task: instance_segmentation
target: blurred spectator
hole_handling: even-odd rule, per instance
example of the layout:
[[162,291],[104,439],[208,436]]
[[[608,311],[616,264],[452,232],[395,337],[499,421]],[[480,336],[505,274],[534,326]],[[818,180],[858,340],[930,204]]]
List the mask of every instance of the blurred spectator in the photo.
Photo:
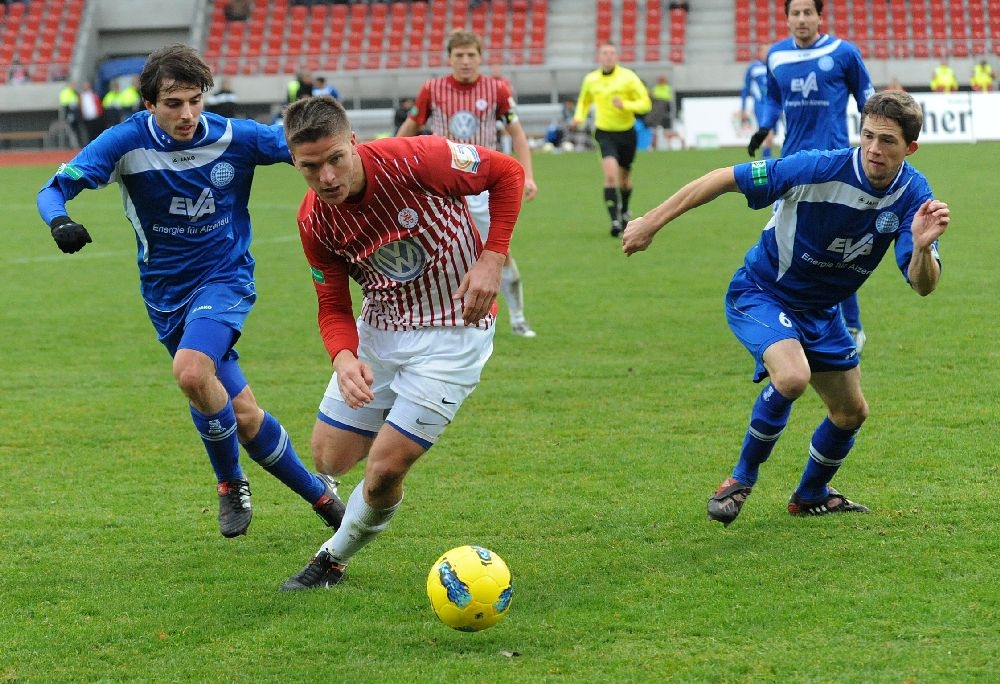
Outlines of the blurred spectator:
[[888,90],[903,91],[905,92],[905,88],[897,77],[893,77],[887,85],[885,86],[884,90]]
[[224,11],[225,18],[230,21],[242,21],[248,19],[251,9],[249,0],[229,0],[225,6]]
[[84,145],[98,136],[104,129],[103,107],[100,99],[89,82],[84,82],[79,90],[80,102],[80,114],[84,128],[80,143]]
[[142,99],[138,89],[139,80],[137,74],[130,79],[128,84],[119,92],[119,100],[120,120],[123,121],[143,108]]
[[400,103],[394,115],[394,130],[397,131],[404,121],[405,122],[411,110],[415,104],[414,98],[406,97]]
[[665,75],[660,75],[657,79],[657,83],[649,90],[653,107],[645,117],[644,122],[652,133],[651,144],[652,149],[656,149],[661,128],[664,137],[668,144],[673,140],[680,140],[680,146],[684,148],[684,140],[675,132],[673,123],[676,113],[676,106],[673,88]]
[[993,89],[994,77],[994,72],[992,66],[985,60],[981,60],[978,64],[974,65],[973,72],[970,82],[973,91],[980,92],[989,92]]
[[80,97],[74,82],[68,82],[60,91],[58,96],[61,118],[66,124],[75,130],[80,118]]
[[313,79],[311,72],[305,70],[298,73],[296,78],[287,83],[287,102],[291,103],[299,99],[312,96],[314,88]]
[[235,117],[237,108],[238,97],[232,88],[230,79],[223,79],[218,89],[213,93],[207,97],[206,102],[208,110],[228,118]]
[[14,58],[8,72],[8,82],[15,85],[25,83],[30,80],[30,74],[26,68],[22,65],[17,57]]
[[342,100],[339,91],[332,85],[327,85],[325,76],[316,76],[312,94],[314,96],[328,95],[339,101]]
[[686,1],[670,1],[668,8],[669,10],[680,9],[686,12],[689,11],[689,3]]
[[120,99],[121,90],[116,78],[109,83],[109,89],[102,99],[102,103],[106,128],[115,125],[121,121],[122,109]]
[[959,86],[957,80],[954,70],[946,63],[942,62],[935,70],[930,85],[931,91],[938,92],[948,93],[957,91]]

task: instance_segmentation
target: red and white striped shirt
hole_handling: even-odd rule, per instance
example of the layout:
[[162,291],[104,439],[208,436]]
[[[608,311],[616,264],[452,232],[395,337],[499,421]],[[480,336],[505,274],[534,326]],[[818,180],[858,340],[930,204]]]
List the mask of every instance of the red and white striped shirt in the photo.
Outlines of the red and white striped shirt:
[[[478,146],[457,143],[434,136],[387,138],[357,145],[367,182],[362,195],[335,206],[320,200],[311,189],[305,195],[298,214],[300,236],[318,296],[320,332],[332,360],[344,348],[356,353],[358,341],[348,279],[354,279],[365,294],[360,319],[380,330],[408,330],[422,327],[463,326],[462,303],[451,298],[484,248],[506,255],[520,206],[524,180],[523,170],[513,158]],[[490,190],[491,226],[484,246],[463,196]],[[495,309],[477,325],[489,328],[495,319]]]
[[415,105],[416,113],[409,116],[421,127],[426,125],[434,134],[460,142],[473,143],[494,150],[498,149],[497,129],[496,122],[501,121],[506,126],[518,121],[515,102],[507,81],[482,75],[472,83],[461,83],[451,75],[428,80],[424,83],[417,96]]

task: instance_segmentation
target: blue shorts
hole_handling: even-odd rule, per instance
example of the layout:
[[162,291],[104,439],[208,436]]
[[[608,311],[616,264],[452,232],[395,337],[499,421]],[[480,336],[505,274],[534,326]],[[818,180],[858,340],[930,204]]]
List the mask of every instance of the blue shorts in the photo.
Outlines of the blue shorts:
[[795,339],[802,345],[812,372],[846,371],[858,365],[859,361],[854,342],[841,315],[839,305],[823,309],[793,310],[787,307],[775,296],[763,290],[749,279],[743,266],[734,275],[727,292],[725,302],[727,322],[734,334],[756,360],[754,382],[761,382],[768,374],[763,362],[763,355],[767,348],[782,339]]
[[[244,323],[256,300],[255,284],[251,281],[243,284],[221,283],[211,283],[197,290],[184,306],[174,311],[166,312],[155,310],[147,306],[147,312],[157,332],[159,341],[164,345],[172,356],[176,353],[188,324],[195,319],[206,318],[222,323],[233,331],[232,338],[227,346],[232,346],[240,336]],[[208,353],[210,350],[199,350]],[[217,354],[208,354],[213,357]]]

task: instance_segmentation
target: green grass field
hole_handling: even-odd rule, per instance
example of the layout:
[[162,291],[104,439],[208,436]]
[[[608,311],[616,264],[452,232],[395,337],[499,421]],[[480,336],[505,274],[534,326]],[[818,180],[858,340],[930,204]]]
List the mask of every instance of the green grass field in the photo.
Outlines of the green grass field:
[[[627,682],[991,682],[1000,663],[997,528],[1000,317],[995,292],[999,200],[990,167],[1000,144],[927,146],[910,158],[952,208],[953,222],[940,247],[946,269],[939,290],[926,299],[912,294],[889,259],[860,293],[869,340],[862,366],[871,415],[835,484],[873,509],[873,515],[799,519],[784,512],[823,408],[814,393],[805,394],[739,520],[727,530],[705,518],[705,500],[733,465],[758,388],[751,383],[752,361],[727,330],[721,305],[726,283],[768,218],[731,194],[684,217],[660,234],[650,251],[627,259],[607,233],[597,158],[589,154],[537,155],[538,199],[524,208],[513,245],[526,286],[527,314],[540,336],[531,341],[510,336],[504,312],[484,381],[441,441],[411,472],[404,504],[389,530],[354,559],[346,582],[330,590],[289,594],[276,591],[328,535],[308,506],[246,459],[256,510],[249,536],[229,541],[218,535],[213,475],[138,296],[133,233],[124,220],[117,188],[85,193],[70,205],[95,242],[74,256],[60,254],[35,212],[34,195],[53,167],[1,169],[0,457],[0,681]],[[309,434],[331,369],[316,328],[314,296],[293,220],[304,186],[291,167],[260,169],[252,201],[260,298],[238,349],[258,400],[283,421],[307,464]],[[454,633],[435,620],[424,593],[425,573],[444,550],[465,543],[487,545],[507,560],[516,581],[511,613],[495,628],[479,634]],[[697,174],[746,159],[741,149],[642,154],[636,165],[635,212],[651,207]],[[341,488],[348,493],[361,475],[355,470]]]

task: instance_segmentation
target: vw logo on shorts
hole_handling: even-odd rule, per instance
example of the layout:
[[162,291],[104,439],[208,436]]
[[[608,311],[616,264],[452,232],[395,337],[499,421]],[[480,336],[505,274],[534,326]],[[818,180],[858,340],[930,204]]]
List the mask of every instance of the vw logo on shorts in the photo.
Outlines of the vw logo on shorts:
[[879,233],[893,233],[899,229],[899,219],[895,214],[889,211],[886,211],[879,214],[876,220],[876,228]]
[[229,162],[220,162],[213,167],[210,173],[210,179],[214,186],[222,188],[231,183],[235,175],[235,169]]
[[416,241],[409,239],[404,239],[384,245],[372,255],[371,260],[374,266],[384,275],[398,282],[407,282],[416,278],[422,273],[427,261],[427,254]]
[[462,141],[468,141],[473,139],[479,129],[479,121],[474,115],[466,111],[461,111],[454,114],[449,121],[449,132],[453,138]]

